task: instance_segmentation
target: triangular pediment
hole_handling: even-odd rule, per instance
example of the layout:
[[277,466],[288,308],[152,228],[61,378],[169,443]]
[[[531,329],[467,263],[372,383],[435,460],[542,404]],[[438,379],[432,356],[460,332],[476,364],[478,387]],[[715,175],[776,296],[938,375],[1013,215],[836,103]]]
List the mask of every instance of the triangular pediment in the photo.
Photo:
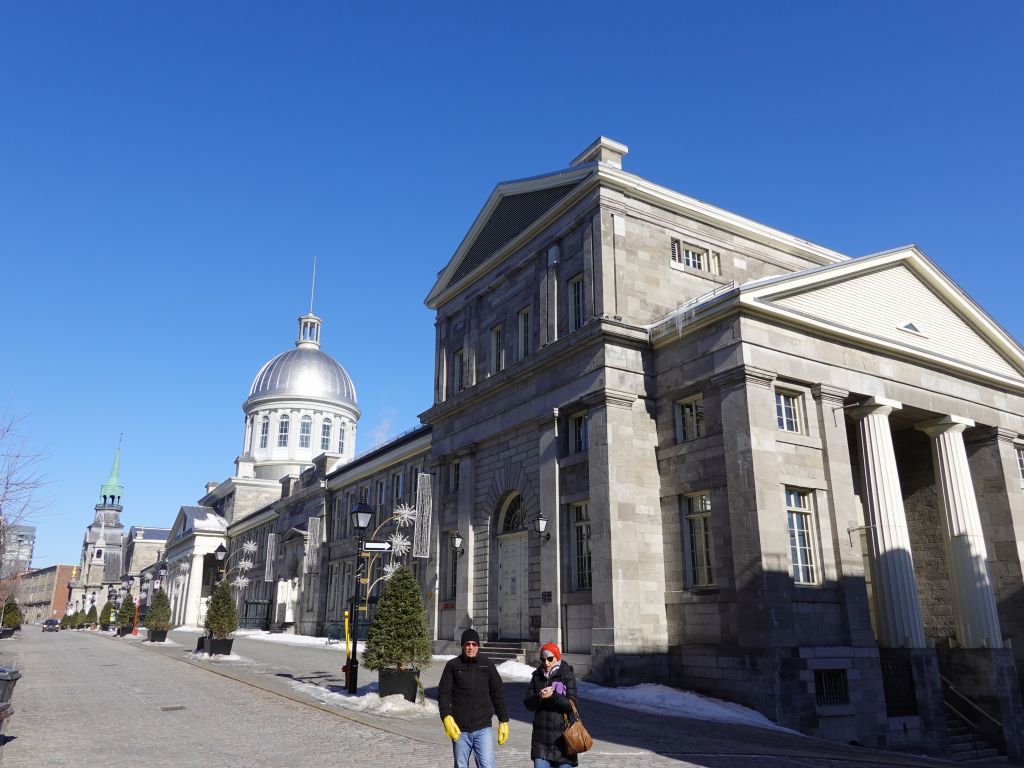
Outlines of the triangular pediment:
[[1001,380],[1024,384],[1024,349],[916,248],[912,247],[774,279],[742,288],[742,301],[789,317],[807,325],[958,368],[976,371]]
[[498,184],[447,266],[441,272],[427,299],[427,304],[431,305],[435,298],[451,289],[496,258],[582,185],[583,181],[594,172],[594,168],[584,167],[520,181]]

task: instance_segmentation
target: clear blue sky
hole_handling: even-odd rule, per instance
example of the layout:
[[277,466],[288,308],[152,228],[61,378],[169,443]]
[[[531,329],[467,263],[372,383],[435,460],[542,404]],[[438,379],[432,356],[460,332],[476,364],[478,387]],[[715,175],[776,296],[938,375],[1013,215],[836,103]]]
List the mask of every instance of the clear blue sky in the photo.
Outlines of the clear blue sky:
[[434,321],[422,301],[496,183],[560,169],[600,133],[630,145],[627,171],[854,257],[915,242],[1017,339],[1024,338],[1020,304],[1024,234],[1024,89],[1024,2],[740,3],[367,3],[6,3],[0,11],[0,259],[2,266],[0,406],[20,415],[52,481],[39,514],[36,565],[74,561],[122,431],[125,524],[170,526],[178,507],[196,501],[205,482],[229,477],[243,438],[242,402],[260,365],[293,344],[297,317],[308,308],[310,259],[319,259],[316,310],[324,319],[323,347],[346,367],[357,386],[361,409],[359,450],[415,425],[431,398]]

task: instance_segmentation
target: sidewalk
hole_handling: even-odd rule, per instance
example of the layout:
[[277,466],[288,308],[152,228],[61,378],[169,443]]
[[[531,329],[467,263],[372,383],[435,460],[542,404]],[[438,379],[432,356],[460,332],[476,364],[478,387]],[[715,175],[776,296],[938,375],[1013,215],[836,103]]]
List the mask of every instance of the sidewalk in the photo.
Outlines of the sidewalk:
[[[627,764],[652,753],[675,759],[703,760],[705,765],[724,757],[789,757],[864,765],[915,766],[949,766],[947,762],[888,752],[881,752],[827,742],[784,731],[637,712],[584,698],[579,708],[596,744],[588,756],[589,763]],[[435,707],[431,713],[415,716],[351,710],[316,700],[302,684],[317,685],[322,692],[345,693],[341,666],[345,663],[343,645],[287,645],[240,637],[235,639],[232,659],[212,661],[191,659],[198,633],[175,630],[168,636],[176,645],[149,644],[133,638],[111,638],[111,642],[121,642],[268,691],[346,719],[427,744],[448,745],[436,712],[437,685],[445,662],[437,661],[421,673],[422,684]],[[529,757],[532,716],[522,704],[526,684],[506,681],[505,692],[511,720],[509,742],[502,748]],[[360,669],[360,695],[375,689],[376,673]]]

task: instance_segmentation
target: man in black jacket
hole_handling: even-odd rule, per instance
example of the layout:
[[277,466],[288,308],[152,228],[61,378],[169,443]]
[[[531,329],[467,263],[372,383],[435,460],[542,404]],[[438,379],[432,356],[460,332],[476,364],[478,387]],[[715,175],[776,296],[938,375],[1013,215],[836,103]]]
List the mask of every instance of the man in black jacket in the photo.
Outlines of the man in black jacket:
[[492,660],[479,654],[479,634],[471,628],[465,631],[461,637],[462,654],[448,661],[441,676],[438,692],[439,711],[447,736],[453,740],[454,768],[468,768],[470,754],[474,755],[477,768],[494,768],[494,748],[491,722],[494,714],[498,716],[498,744],[503,746],[508,736],[508,714],[504,698],[502,680]]

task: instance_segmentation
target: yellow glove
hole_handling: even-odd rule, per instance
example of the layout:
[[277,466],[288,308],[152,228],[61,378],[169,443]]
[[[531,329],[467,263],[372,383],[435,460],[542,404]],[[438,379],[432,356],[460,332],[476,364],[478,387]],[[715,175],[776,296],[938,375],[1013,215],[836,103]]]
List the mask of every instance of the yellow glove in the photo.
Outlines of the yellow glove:
[[446,735],[454,742],[459,739],[461,732],[458,726],[451,715],[443,717],[443,723]]
[[498,729],[498,744],[503,745],[507,740],[509,732],[509,726],[508,722],[499,722]]

